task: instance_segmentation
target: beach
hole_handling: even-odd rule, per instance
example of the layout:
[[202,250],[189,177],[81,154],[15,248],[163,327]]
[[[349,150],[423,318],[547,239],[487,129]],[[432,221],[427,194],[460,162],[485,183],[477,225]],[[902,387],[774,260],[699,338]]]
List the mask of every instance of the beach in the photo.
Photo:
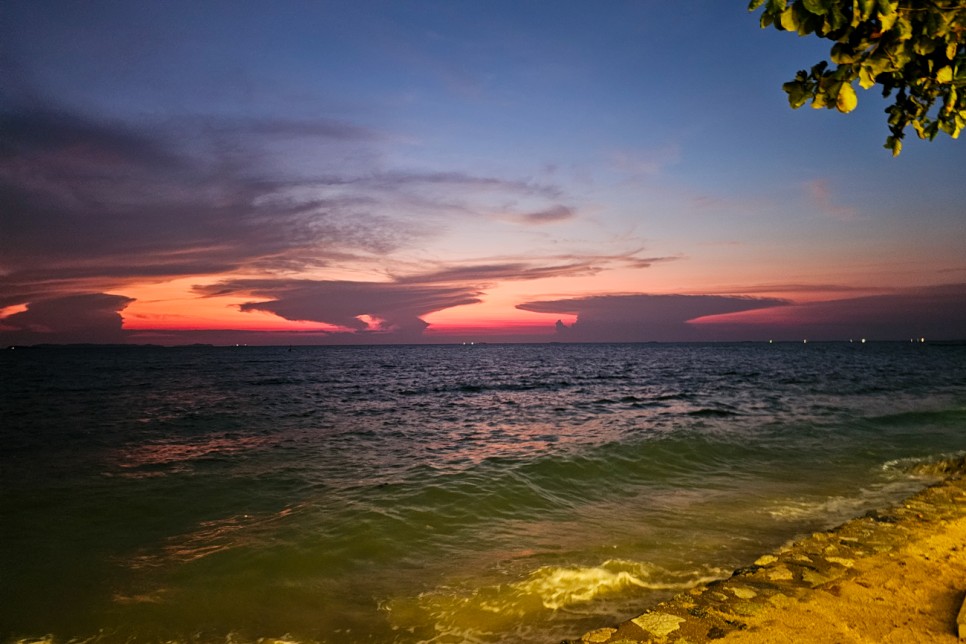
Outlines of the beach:
[[961,642],[966,633],[966,614],[961,614],[966,586],[966,458],[938,462],[934,467],[947,476],[944,480],[887,509],[870,512],[829,531],[810,534],[735,571],[730,578],[695,587],[614,628],[601,628],[573,642],[590,643],[668,642],[680,644],[717,641],[751,644],[774,642],[847,643]]

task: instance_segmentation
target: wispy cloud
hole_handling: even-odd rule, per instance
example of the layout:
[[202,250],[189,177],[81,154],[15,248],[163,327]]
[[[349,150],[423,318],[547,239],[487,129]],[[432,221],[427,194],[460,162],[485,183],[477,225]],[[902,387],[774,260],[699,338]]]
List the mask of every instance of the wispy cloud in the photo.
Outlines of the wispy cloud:
[[592,261],[581,261],[563,264],[550,264],[542,265],[538,263],[521,261],[495,264],[474,264],[448,267],[430,272],[398,277],[395,282],[402,284],[417,284],[451,283],[455,282],[480,284],[495,281],[513,281],[532,280],[566,276],[591,275],[600,272],[601,268],[594,265]]
[[[160,123],[152,129],[64,110],[28,106],[0,111],[0,271],[6,284],[1,302],[6,305],[82,292],[109,291],[138,279],[154,281],[194,275],[229,276],[235,273],[289,273],[347,263],[376,267],[395,251],[440,234],[444,227],[433,223],[490,210],[489,202],[516,197],[548,206],[529,215],[534,222],[572,217],[572,211],[554,203],[562,195],[559,187],[531,180],[470,175],[465,173],[387,170],[374,160],[387,137],[367,128],[333,120],[193,119]],[[314,138],[312,153],[323,159],[329,151],[337,158],[349,145],[363,164],[345,168],[326,161],[320,174],[309,169],[294,173],[280,166],[275,143]]]
[[832,293],[854,294],[859,293],[866,294],[877,291],[886,292],[894,289],[880,286],[850,285],[835,283],[761,283],[757,284],[740,284],[702,289],[699,294],[728,295],[790,294],[803,295],[826,295]]
[[615,171],[630,178],[640,178],[658,175],[667,167],[679,162],[681,157],[681,150],[678,144],[668,144],[663,147],[646,150],[615,150],[609,153],[610,165]]
[[524,214],[520,216],[520,221],[527,224],[535,224],[539,225],[559,222],[569,220],[576,216],[575,210],[569,207],[557,204],[548,209]]
[[98,273],[109,283],[113,277],[139,275],[157,277],[226,272],[275,257],[315,255],[323,263],[327,252],[353,249],[382,254],[398,246],[409,234],[382,216],[366,212],[357,195],[322,198],[293,195],[289,183],[273,179],[267,170],[247,166],[243,153],[200,159],[157,136],[149,136],[122,124],[96,121],[68,113],[33,111],[0,115],[0,215],[5,234],[2,261],[8,279],[14,282],[91,276]]
[[425,284],[458,282],[481,285],[495,281],[525,281],[561,277],[573,277],[593,275],[617,268],[646,269],[657,263],[676,261],[678,257],[654,257],[642,256],[643,248],[613,254],[575,253],[552,255],[531,259],[513,258],[498,258],[460,263],[447,263],[433,270],[393,276],[395,282],[400,284],[415,283]]
[[852,221],[858,218],[859,214],[857,208],[840,205],[837,201],[828,179],[816,179],[805,183],[805,189],[814,208],[826,216],[843,221]]

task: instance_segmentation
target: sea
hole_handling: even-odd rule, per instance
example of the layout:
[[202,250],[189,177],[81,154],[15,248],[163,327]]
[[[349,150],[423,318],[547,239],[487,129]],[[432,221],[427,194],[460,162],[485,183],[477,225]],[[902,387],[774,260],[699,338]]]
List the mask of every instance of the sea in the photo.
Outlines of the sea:
[[966,344],[915,341],[903,342],[684,344],[588,344],[257,347],[21,347],[0,351],[0,642],[354,643],[554,643],[628,619],[696,583],[721,578],[790,540],[900,500],[937,479],[928,463],[966,454]]

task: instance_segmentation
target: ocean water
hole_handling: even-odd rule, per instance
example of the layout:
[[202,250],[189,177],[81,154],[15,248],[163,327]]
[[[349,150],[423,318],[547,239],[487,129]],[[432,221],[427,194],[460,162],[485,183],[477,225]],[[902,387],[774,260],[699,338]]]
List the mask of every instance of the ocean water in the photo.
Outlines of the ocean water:
[[723,576],[797,535],[825,528],[907,495],[933,480],[913,465],[966,451],[966,344],[902,343],[531,345],[332,347],[35,348],[0,351],[0,642],[257,642],[552,642],[625,619],[697,582]]

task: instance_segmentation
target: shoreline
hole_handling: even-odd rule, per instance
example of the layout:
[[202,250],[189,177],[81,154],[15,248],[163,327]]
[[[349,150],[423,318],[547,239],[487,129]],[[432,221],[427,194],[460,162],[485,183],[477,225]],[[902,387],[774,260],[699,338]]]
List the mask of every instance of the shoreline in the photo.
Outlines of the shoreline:
[[959,632],[966,633],[966,457],[926,465],[945,478],[892,507],[869,512],[827,531],[810,534],[758,558],[753,564],[736,570],[730,578],[700,584],[613,628],[601,628],[561,644],[696,644],[708,642],[763,644],[770,642],[848,643],[910,642],[961,643]]

